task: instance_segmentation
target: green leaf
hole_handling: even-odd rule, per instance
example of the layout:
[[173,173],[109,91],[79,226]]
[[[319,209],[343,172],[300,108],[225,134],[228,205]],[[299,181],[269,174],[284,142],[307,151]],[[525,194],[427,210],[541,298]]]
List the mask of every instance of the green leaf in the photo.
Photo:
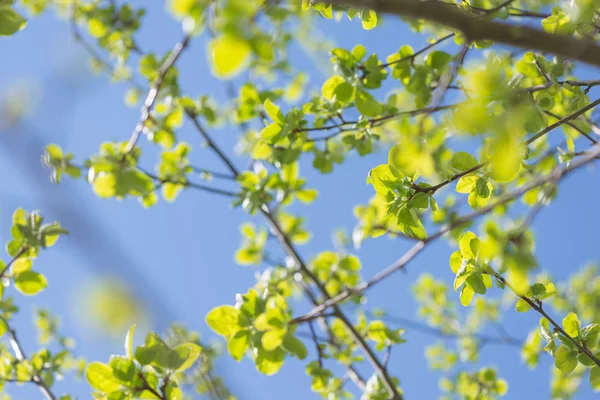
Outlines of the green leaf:
[[26,26],[27,22],[28,21],[10,7],[8,6],[0,5],[0,36],[9,36],[21,30]]
[[462,263],[462,257],[460,253],[461,252],[457,250],[451,254],[450,261],[450,265],[451,269],[454,274],[457,274],[461,267]]
[[121,388],[121,384],[117,378],[113,375],[113,371],[111,367],[105,364],[98,362],[92,362],[87,367],[85,373],[86,378],[91,387],[94,389],[107,394],[113,393]]
[[582,364],[589,367],[596,365],[594,361],[587,355],[585,353],[581,353],[577,355],[577,357],[578,361]]
[[318,193],[316,189],[301,189],[303,190],[299,190],[295,193],[298,199],[299,200],[304,203],[310,203],[316,199]]
[[410,203],[412,207],[413,206],[417,208],[424,209],[430,208],[429,207],[429,195],[425,193],[416,193],[413,197]]
[[356,92],[355,98],[357,110],[366,117],[377,117],[381,112],[381,106],[375,99],[372,95],[363,89],[357,89]]
[[442,51],[433,51],[427,56],[426,60],[426,64],[436,70],[441,70],[447,67],[451,60],[451,56],[447,53]]
[[378,19],[375,11],[368,9],[369,10],[364,10],[360,12],[360,16],[362,23],[362,27],[366,30],[370,30],[376,27]]
[[171,378],[165,389],[166,400],[167,399],[172,400],[180,400],[184,399],[181,389],[178,384],[174,379],[175,378]]
[[[199,357],[202,352],[202,347],[194,343],[189,342],[179,345],[173,350],[179,354],[185,354],[184,361],[175,369],[178,371],[184,371],[190,368],[196,361]],[[185,349],[187,351],[182,351]]]
[[151,364],[154,360],[157,354],[157,350],[153,348],[148,347],[144,345],[137,347],[135,351],[135,360],[139,362],[142,366]]
[[590,324],[581,329],[582,336],[586,346],[593,349],[593,348],[597,347],[600,336],[600,325],[596,324]]
[[356,44],[351,51],[351,53],[353,56],[357,61],[361,61],[362,59],[366,54],[367,50],[366,50],[365,46],[361,45],[362,44]]
[[463,193],[467,194],[471,192],[476,186],[477,181],[479,180],[479,176],[475,174],[471,174],[464,176],[459,179],[456,186],[456,191],[459,193]]
[[262,349],[258,349],[257,355],[255,360],[257,369],[262,373],[266,375],[272,375],[278,372],[284,362],[285,354],[282,349],[277,349],[273,351],[267,351]]
[[468,285],[464,285],[462,288],[460,295],[460,301],[463,306],[469,306],[473,297],[474,293],[474,290]]
[[292,354],[299,359],[302,360],[306,358],[308,354],[307,350],[305,346],[302,341],[290,334],[285,336],[283,343],[283,348]]
[[475,293],[481,294],[485,294],[486,292],[486,287],[483,281],[481,274],[477,273],[476,273],[469,275],[466,280],[466,283],[472,288]]
[[133,338],[136,326],[134,323],[129,329],[126,336],[125,343],[125,352],[128,358],[133,359]]
[[464,152],[458,152],[453,155],[451,162],[451,166],[458,171],[463,172],[471,169],[475,167],[479,164],[477,160],[473,156],[468,153]]
[[109,365],[112,370],[113,376],[125,384],[126,384],[132,380],[135,373],[135,365],[133,360],[125,358],[118,356],[113,356],[109,362]]
[[40,292],[47,287],[47,281],[44,275],[33,271],[28,270],[20,273],[15,276],[15,287],[22,293],[26,295],[35,295]]
[[225,78],[230,78],[239,74],[246,66],[250,58],[252,51],[250,44],[244,39],[233,35],[225,35],[211,40],[208,47],[213,71],[218,77]]
[[475,259],[479,251],[480,245],[481,242],[473,232],[468,231],[464,233],[461,237],[459,241],[459,245],[461,254],[465,259]]
[[567,334],[573,338],[579,337],[581,324],[576,314],[571,312],[563,319],[562,324],[564,329]]
[[270,99],[266,99],[264,103],[264,107],[267,114],[273,121],[278,122],[281,124],[285,124],[285,117],[278,106],[273,103]]
[[594,389],[595,390],[599,390],[600,388],[600,368],[599,366],[595,366],[591,368],[589,380],[591,385]]
[[261,342],[264,349],[268,351],[272,351],[278,348],[283,342],[283,338],[285,334],[285,330],[269,330],[262,335]]
[[526,312],[530,310],[532,308],[531,305],[521,298],[520,297],[516,304],[516,308],[515,306],[517,312]]
[[555,366],[565,373],[569,373],[574,370],[578,363],[577,356],[577,352],[571,350],[566,346],[560,346],[555,353]]
[[216,332],[221,335],[226,336],[234,335],[237,331],[241,329],[239,322],[240,311],[234,307],[229,305],[225,305],[219,307],[213,308],[206,317],[207,324]]
[[236,361],[240,361],[248,349],[250,343],[249,339],[250,333],[248,330],[240,330],[228,340],[227,347],[229,353]]
[[334,75],[327,79],[322,86],[321,91],[324,98],[328,100],[333,100],[334,98],[335,91],[339,85],[345,82],[345,80],[342,76],[338,75]]

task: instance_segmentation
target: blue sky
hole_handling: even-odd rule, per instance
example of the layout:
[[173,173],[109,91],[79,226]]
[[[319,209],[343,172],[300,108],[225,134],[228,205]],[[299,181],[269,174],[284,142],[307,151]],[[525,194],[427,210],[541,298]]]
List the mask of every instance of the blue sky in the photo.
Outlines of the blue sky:
[[[107,361],[110,354],[123,352],[122,340],[109,340],[87,329],[81,320],[81,293],[101,277],[114,275],[133,283],[135,294],[153,310],[153,329],[160,331],[176,320],[203,333],[203,338],[214,338],[203,318],[213,306],[233,302],[235,293],[244,292],[255,283],[256,269],[234,265],[233,255],[240,240],[238,226],[249,218],[241,209],[232,209],[223,198],[192,192],[182,194],[174,204],[161,203],[150,209],[144,209],[134,200],[118,201],[97,199],[87,182],[66,180],[58,186],[52,185],[40,162],[43,145],[54,141],[81,159],[95,153],[102,141],[127,140],[139,116],[139,110],[123,105],[124,85],[109,84],[105,76],[95,77],[86,69],[86,55],[70,36],[68,24],[49,14],[31,20],[26,29],[8,40],[0,39],[0,95],[19,81],[38,86],[34,110],[20,126],[0,134],[0,178],[5,189],[0,193],[0,242],[7,242],[11,212],[17,207],[40,210],[49,220],[59,219],[73,234],[42,255],[35,265],[48,275],[49,288],[34,300],[15,295],[22,306],[16,328],[29,352],[36,348],[30,313],[34,304],[45,306],[62,316],[62,328],[77,339],[77,352],[93,360]],[[566,179],[555,202],[541,213],[533,225],[537,240],[536,251],[540,265],[561,281],[587,262],[599,258],[596,229],[600,221],[600,213],[594,212],[600,192],[598,172],[582,170]],[[316,173],[305,158],[300,171],[321,194],[312,206],[296,206],[293,210],[305,216],[314,238],[300,249],[306,258],[332,248],[331,235],[336,228],[353,229],[352,206],[368,201],[373,191],[364,181],[369,168],[386,161],[385,151],[362,158],[353,155],[330,175]],[[240,399],[314,399],[302,362],[288,361],[277,375],[268,378],[256,372],[250,359],[238,364],[226,355],[219,362],[219,371]],[[453,277],[447,261],[452,250],[441,241],[431,246],[410,265],[406,273],[394,276],[369,293],[369,307],[383,306],[395,315],[417,319],[410,288],[422,271],[450,281]],[[426,42],[426,36],[414,36],[400,21],[387,19],[382,27],[369,32],[362,30],[358,21],[344,21],[338,23],[330,21],[318,25],[329,38],[347,49],[359,42],[384,57],[407,43],[416,48]],[[544,355],[534,372],[521,363],[519,349],[487,346],[481,352],[482,365],[498,366],[499,374],[510,382],[508,399],[524,398],[535,392],[547,398],[552,359]],[[399,377],[408,398],[435,399],[439,375],[428,370],[423,347],[438,339],[408,331],[408,344],[396,348],[391,359],[391,372]],[[197,38],[179,62],[183,85],[192,94],[212,93],[217,99],[224,99],[223,84],[212,77],[206,59],[205,37]],[[170,49],[181,36],[180,26],[165,13],[163,1],[147,0],[149,11],[139,38],[140,47],[161,53]],[[363,264],[363,276],[368,278],[408,250],[406,242],[382,239],[368,241],[358,254]],[[505,316],[504,325],[513,336],[523,338],[540,320],[535,313],[517,314],[510,307]],[[196,165],[223,171],[209,151],[199,149],[200,139],[189,125],[183,125],[178,137],[194,145],[193,155]],[[311,85],[319,87],[325,78],[302,51],[296,48],[290,54],[296,66],[310,75]],[[231,155],[239,131],[232,127],[216,131],[215,138]],[[86,384],[68,379],[56,385],[58,393],[68,392],[89,399]],[[24,388],[10,389],[16,398],[37,398],[37,392]],[[156,160],[156,152],[149,143],[144,143],[146,167]],[[585,382],[578,398],[589,398],[592,393]],[[244,168],[247,160],[236,158],[237,166]],[[595,71],[582,70],[585,78]],[[137,333],[138,344],[144,333]]]

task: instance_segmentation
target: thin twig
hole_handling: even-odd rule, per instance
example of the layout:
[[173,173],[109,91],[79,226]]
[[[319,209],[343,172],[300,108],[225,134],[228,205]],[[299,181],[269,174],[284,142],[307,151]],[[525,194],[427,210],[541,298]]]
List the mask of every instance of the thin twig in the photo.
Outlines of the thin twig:
[[186,35],[181,42],[178,42],[170,53],[168,57],[161,66],[157,77],[151,86],[140,112],[141,116],[126,146],[124,153],[127,154],[134,148],[141,134],[144,130],[146,124],[150,117],[151,111],[157,99],[160,90],[168,73],[181,55],[183,51],[189,44],[191,37],[190,35]]
[[398,324],[401,326],[431,335],[443,338],[462,338],[467,337],[475,339],[479,341],[487,343],[504,344],[518,347],[522,345],[522,341],[512,337],[505,333],[500,336],[493,336],[477,333],[455,331],[452,327],[453,331],[452,333],[440,328],[406,318],[387,314],[380,316],[377,315],[372,312],[367,312],[370,316],[380,318],[391,323]]
[[501,275],[494,271],[492,275],[501,282],[529,305],[533,309],[546,318],[553,327],[555,331],[557,331],[575,345],[580,351],[584,353],[598,366],[600,366],[600,361],[588,347],[566,333],[562,327],[551,317],[547,313],[543,308],[541,301],[539,302],[517,292],[513,286],[508,282]]
[[15,256],[6,264],[5,268],[1,271],[0,272],[0,280],[4,277],[6,273],[10,268],[14,262],[18,259],[28,250],[27,247],[21,247],[21,248]]
[[418,56],[441,43],[455,36],[455,33],[451,33],[435,41],[424,47],[418,51],[410,55],[388,63],[382,64],[380,66],[382,69],[401,62],[408,61],[412,61]]
[[543,185],[551,181],[558,181],[573,171],[594,160],[596,156],[600,155],[600,145],[596,145],[587,151],[584,157],[574,162],[569,166],[564,168],[558,167],[549,174],[530,181],[529,183],[512,192],[500,197],[497,201],[491,203],[465,216],[458,219],[429,237],[416,243],[398,260],[383,270],[378,273],[368,281],[362,283],[351,289],[344,290],[337,295],[324,302],[318,307],[303,315],[292,320],[296,323],[310,319],[322,313],[330,307],[334,307],[354,294],[362,293],[388,277],[397,271],[402,269],[419,254],[427,244],[432,242],[445,234],[451,230],[489,212],[499,206],[514,200],[530,190]]
[[[19,341],[15,330],[10,326],[8,322],[5,318],[0,316],[0,318],[6,326],[9,337],[9,341],[15,355],[15,358],[20,362],[26,361],[27,357]],[[57,398],[53,393],[49,387],[41,377],[36,369],[32,369],[32,376],[31,381],[35,384],[47,400],[56,400]]]

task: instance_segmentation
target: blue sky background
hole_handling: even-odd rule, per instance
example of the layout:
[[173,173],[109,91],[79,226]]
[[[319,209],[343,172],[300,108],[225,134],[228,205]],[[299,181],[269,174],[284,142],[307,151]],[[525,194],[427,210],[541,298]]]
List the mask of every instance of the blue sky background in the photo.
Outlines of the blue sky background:
[[[136,294],[152,311],[153,329],[161,331],[174,321],[183,321],[189,327],[200,331],[205,339],[215,338],[204,322],[205,313],[218,304],[233,303],[235,293],[244,292],[255,283],[256,269],[234,265],[233,255],[239,243],[238,225],[249,218],[241,209],[232,210],[227,200],[198,192],[183,193],[174,205],[162,202],[148,210],[143,208],[134,200],[119,201],[98,199],[86,182],[66,180],[58,186],[52,185],[40,162],[43,146],[53,141],[82,159],[97,151],[102,141],[127,140],[139,117],[139,108],[128,108],[123,104],[124,85],[110,84],[105,76],[94,77],[87,68],[86,54],[70,36],[68,24],[49,14],[31,20],[26,29],[8,40],[0,40],[0,96],[20,81],[38,87],[33,112],[17,127],[0,132],[0,180],[4,188],[0,194],[0,242],[7,242],[11,215],[15,208],[38,209],[50,220],[58,220],[72,232],[53,249],[43,253],[35,265],[47,275],[50,288],[32,300],[15,294],[17,303],[22,305],[16,328],[30,354],[36,347],[31,317],[34,303],[49,308],[62,317],[62,329],[77,340],[77,352],[91,360],[107,361],[110,354],[123,353],[122,339],[111,340],[87,328],[81,318],[81,293],[104,276],[117,276],[131,283]],[[558,199],[534,221],[538,261],[558,280],[563,280],[585,263],[599,258],[597,230],[600,220],[596,202],[600,195],[598,171],[580,171],[563,181]],[[300,250],[306,259],[332,247],[331,236],[336,228],[353,229],[352,206],[368,201],[373,191],[364,181],[369,168],[386,161],[385,151],[362,158],[353,155],[330,175],[319,175],[305,158],[300,171],[321,194],[313,206],[294,206],[295,211],[305,216],[314,238]],[[218,363],[219,370],[239,399],[315,399],[302,362],[288,361],[277,375],[268,378],[258,373],[248,358],[238,364],[226,355]],[[417,319],[410,288],[423,271],[449,281],[453,279],[447,260],[453,250],[443,241],[430,246],[409,267],[406,274],[397,274],[369,293],[369,308],[384,306],[391,314]],[[521,361],[519,348],[485,346],[481,353],[481,365],[497,366],[500,375],[509,381],[508,399],[548,397],[552,359],[544,354],[537,369],[531,372]],[[381,27],[369,32],[362,30],[358,21],[326,22],[318,26],[341,47],[349,48],[360,42],[384,58],[407,42],[417,49],[428,37],[414,35],[400,21],[389,19]],[[438,396],[437,375],[428,369],[423,347],[439,339],[408,330],[408,344],[395,348],[390,364],[391,372],[399,377],[408,399],[429,399]],[[196,39],[179,61],[183,87],[191,94],[209,93],[224,100],[223,84],[212,77],[206,59],[205,36]],[[142,48],[164,53],[181,37],[180,25],[165,13],[163,0],[134,1],[149,8],[138,42]],[[363,275],[366,279],[402,255],[410,245],[404,241],[382,239],[367,241],[358,254],[363,264]],[[540,318],[536,313],[516,314],[510,306],[503,323],[510,335],[524,339]],[[178,137],[193,145],[194,165],[223,170],[208,151],[199,149],[200,139],[189,125],[183,125]],[[314,62],[296,47],[291,54],[293,64],[310,75],[311,85],[319,87],[325,78],[315,67]],[[56,393],[72,393],[82,399],[91,398],[85,383],[68,379],[56,384]],[[239,132],[233,127],[216,131],[215,138],[230,154]],[[9,389],[16,398],[34,399],[42,396],[30,388]],[[143,142],[145,166],[153,165],[157,155],[151,144]],[[577,398],[585,399],[593,396],[586,381]],[[597,71],[582,69],[583,78],[593,77]],[[246,159],[236,158],[237,166],[246,167]],[[141,341],[145,333],[138,331],[136,343]]]

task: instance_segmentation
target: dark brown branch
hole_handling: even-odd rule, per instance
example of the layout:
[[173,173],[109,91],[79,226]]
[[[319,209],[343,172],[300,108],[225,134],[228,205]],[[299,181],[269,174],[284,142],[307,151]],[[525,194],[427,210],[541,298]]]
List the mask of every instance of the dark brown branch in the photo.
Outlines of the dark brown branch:
[[461,32],[469,42],[487,40],[529,50],[549,53],[583,62],[590,65],[600,66],[600,47],[594,41],[586,39],[580,39],[570,36],[558,34],[552,34],[526,26],[517,26],[480,17],[462,10],[455,6],[437,1],[391,0],[333,0],[333,5],[344,5],[371,9],[381,13],[392,14],[408,18],[423,19]]

